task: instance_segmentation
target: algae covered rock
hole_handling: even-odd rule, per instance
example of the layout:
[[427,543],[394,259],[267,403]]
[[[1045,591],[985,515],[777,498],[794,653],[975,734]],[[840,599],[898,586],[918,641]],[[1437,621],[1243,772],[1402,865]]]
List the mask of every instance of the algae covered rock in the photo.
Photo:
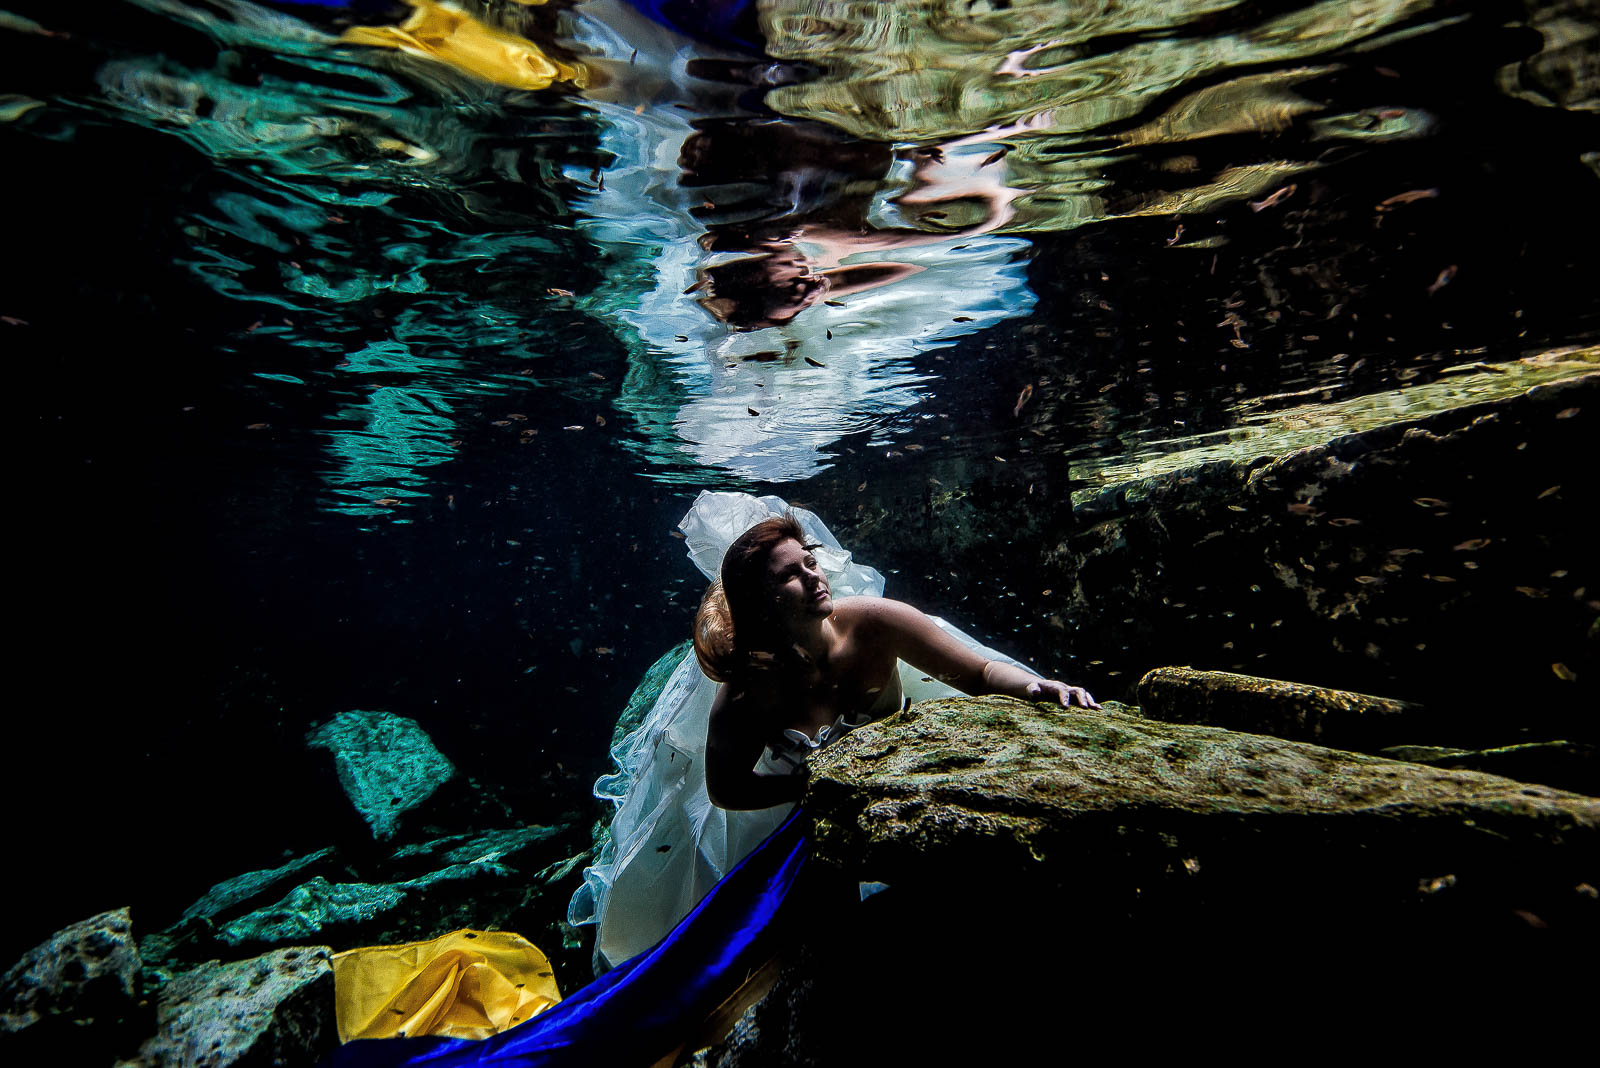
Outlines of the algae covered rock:
[[[1108,923],[1171,924],[1242,916],[1386,926],[1488,927],[1521,923],[1524,912],[1549,925],[1600,927],[1600,904],[1576,887],[1600,885],[1600,800],[1474,772],[1439,769],[1208,726],[1165,723],[1126,714],[1052,711],[999,697],[926,702],[857,732],[815,758],[806,806],[816,821],[815,856],[853,878],[889,884],[883,898],[1003,893],[1013,908],[1047,899],[1049,916],[1089,908]],[[1449,875],[1449,893],[1418,893]]]
[[415,720],[385,712],[352,710],[340,714],[307,734],[307,746],[328,749],[333,753],[338,779],[350,801],[367,821],[377,839],[392,837],[400,816],[428,799],[439,786],[454,776],[455,767],[433,744],[427,733]]
[[1309,685],[1219,671],[1204,671],[1186,667],[1160,667],[1145,674],[1138,684],[1139,708],[1144,715],[1162,721],[1203,724],[1350,749],[1370,750],[1427,735],[1432,725],[1424,708],[1408,702]]
[[314,1064],[338,1045],[334,1016],[334,985],[328,947],[316,946],[276,950],[252,959],[223,964],[213,960],[173,979],[163,988],[157,1012],[158,1031],[125,1068],[210,1068]]
[[1555,740],[1546,742],[1533,742],[1476,750],[1409,745],[1386,748],[1379,754],[1390,758],[1439,767],[1480,771],[1600,797],[1600,747],[1586,743]]

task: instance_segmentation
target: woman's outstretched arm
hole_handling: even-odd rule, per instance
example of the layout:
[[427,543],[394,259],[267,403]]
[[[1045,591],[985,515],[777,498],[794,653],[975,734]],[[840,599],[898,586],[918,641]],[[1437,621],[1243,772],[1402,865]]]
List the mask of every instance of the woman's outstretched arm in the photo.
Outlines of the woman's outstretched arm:
[[859,598],[852,605],[869,617],[883,638],[890,642],[898,657],[930,675],[968,694],[1000,694],[1030,701],[1045,701],[1065,707],[1075,705],[1096,709],[1100,707],[1085,689],[1038,676],[1010,664],[986,659],[938,627],[927,615],[910,605],[885,598]]

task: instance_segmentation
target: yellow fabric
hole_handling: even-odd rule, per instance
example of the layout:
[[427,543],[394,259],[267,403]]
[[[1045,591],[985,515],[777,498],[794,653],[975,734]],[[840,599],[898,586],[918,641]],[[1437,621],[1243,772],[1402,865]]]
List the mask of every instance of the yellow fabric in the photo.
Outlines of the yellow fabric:
[[349,43],[388,47],[441,62],[491,82],[517,89],[544,89],[559,79],[582,87],[587,84],[587,71],[580,65],[570,65],[549,59],[534,43],[516,34],[485,24],[454,4],[425,0],[405,0],[414,10],[401,26],[352,26],[340,38]]
[[341,1043],[360,1038],[435,1036],[481,1039],[515,1026],[557,1003],[561,998],[547,956],[525,939],[515,933],[460,930],[426,942],[359,948],[335,954],[331,959],[335,979],[336,1023]]

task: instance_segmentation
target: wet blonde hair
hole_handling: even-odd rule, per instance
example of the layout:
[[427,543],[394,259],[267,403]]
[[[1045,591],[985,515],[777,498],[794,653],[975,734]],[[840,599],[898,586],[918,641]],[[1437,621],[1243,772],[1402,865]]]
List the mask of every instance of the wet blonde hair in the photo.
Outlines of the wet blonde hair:
[[[791,513],[759,522],[733,541],[723,558],[720,577],[709,585],[697,614],[693,637],[694,653],[704,673],[715,682],[730,682],[751,670],[770,665],[773,652],[759,647],[774,638],[775,623],[767,601],[767,558],[775,547],[788,539],[807,545],[803,528]],[[766,651],[766,663],[754,655]]]

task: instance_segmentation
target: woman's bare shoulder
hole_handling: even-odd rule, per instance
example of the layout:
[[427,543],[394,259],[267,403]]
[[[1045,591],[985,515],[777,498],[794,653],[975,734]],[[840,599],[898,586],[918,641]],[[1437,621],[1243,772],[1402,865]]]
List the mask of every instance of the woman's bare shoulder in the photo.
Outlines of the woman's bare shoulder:
[[834,610],[837,622],[851,627],[862,626],[871,628],[882,627],[903,629],[908,626],[914,626],[926,618],[918,609],[904,602],[877,596],[855,596],[836,600]]

